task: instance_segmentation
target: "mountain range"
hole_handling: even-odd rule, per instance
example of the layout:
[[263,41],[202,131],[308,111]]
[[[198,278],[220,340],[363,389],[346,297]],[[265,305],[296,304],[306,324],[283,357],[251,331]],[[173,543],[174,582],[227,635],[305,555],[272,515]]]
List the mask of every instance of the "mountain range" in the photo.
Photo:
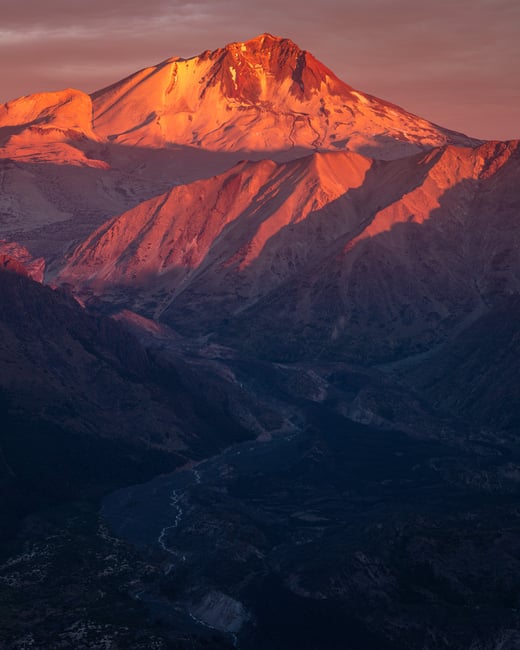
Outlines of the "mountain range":
[[[0,404],[7,433],[0,438],[0,479],[14,505],[4,509],[6,543],[0,575],[7,600],[16,596],[24,613],[18,617],[6,609],[8,649],[18,648],[28,633],[38,648],[95,647],[105,637],[117,648],[237,647],[262,648],[345,647],[339,635],[341,612],[350,611],[353,648],[471,648],[475,650],[516,647],[518,584],[515,578],[486,596],[478,564],[492,561],[503,580],[516,568],[513,555],[520,460],[517,437],[519,420],[520,141],[486,142],[453,132],[352,87],[289,39],[264,35],[185,59],[174,56],[89,95],[74,89],[30,95],[0,105]],[[55,615],[45,619],[34,579],[45,553],[13,556],[15,546],[64,536],[90,548],[85,571],[100,570],[91,589],[107,594],[120,623],[107,622],[91,601],[66,613],[66,591],[86,597],[68,562],[56,571]],[[287,633],[265,598],[270,589],[286,621],[306,613],[316,622],[308,638]],[[97,528],[101,497],[119,487],[102,511],[119,541]],[[181,467],[182,471],[137,487],[127,487]],[[88,626],[91,636],[77,637],[74,625]],[[132,616],[125,617],[122,595],[132,601]],[[446,613],[457,606],[463,625]],[[443,542],[443,530],[451,530],[453,544]],[[100,569],[105,557],[118,561]],[[493,539],[493,553],[481,549]],[[69,485],[70,496],[55,487]],[[26,620],[39,620],[33,632]]]

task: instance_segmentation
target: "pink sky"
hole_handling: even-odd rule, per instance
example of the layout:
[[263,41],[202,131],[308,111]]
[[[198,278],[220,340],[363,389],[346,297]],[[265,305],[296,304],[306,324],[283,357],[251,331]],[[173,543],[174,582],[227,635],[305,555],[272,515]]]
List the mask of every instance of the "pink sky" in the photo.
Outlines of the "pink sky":
[[0,102],[25,94],[73,86],[90,93],[139,69],[172,56],[188,57],[236,41],[246,40],[266,31],[292,39],[302,48],[310,51],[350,85],[398,104],[441,125],[484,139],[520,139],[520,4],[519,0],[437,0],[436,4],[409,0],[265,0],[261,3],[238,0],[212,0],[196,2],[173,0],[44,0],[1,0],[0,45]]

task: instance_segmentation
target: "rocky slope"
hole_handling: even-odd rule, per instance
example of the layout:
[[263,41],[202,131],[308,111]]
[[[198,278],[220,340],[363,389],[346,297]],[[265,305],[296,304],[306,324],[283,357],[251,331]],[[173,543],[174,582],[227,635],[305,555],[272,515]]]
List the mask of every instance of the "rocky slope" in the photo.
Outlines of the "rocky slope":
[[[189,283],[189,276],[215,265],[230,269],[245,269],[261,256],[268,242],[289,226],[302,222],[314,211],[322,208],[348,191],[361,185],[372,162],[356,154],[319,154],[282,164],[266,161],[254,163],[243,162],[217,177],[177,187],[106,223],[75,251],[61,278],[105,290],[111,286],[144,287],[167,273],[169,279],[164,283],[172,287],[176,284],[171,274],[179,275],[180,285]],[[330,227],[340,231],[348,227],[339,216]],[[311,241],[295,241],[295,247],[304,249],[312,246]],[[278,273],[283,276],[285,269],[281,264]],[[328,237],[338,236],[334,230]]]

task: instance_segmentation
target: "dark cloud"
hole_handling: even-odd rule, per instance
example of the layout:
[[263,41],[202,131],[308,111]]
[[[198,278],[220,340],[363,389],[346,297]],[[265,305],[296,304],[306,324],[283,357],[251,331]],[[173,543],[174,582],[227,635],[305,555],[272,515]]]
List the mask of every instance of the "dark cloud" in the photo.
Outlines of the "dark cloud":
[[517,34],[520,27],[520,3],[516,0],[437,0],[435,4],[406,0],[269,0],[258,2],[227,0],[184,2],[177,0],[49,0],[0,0],[0,101],[35,91],[71,86],[92,91],[143,67],[175,55],[189,57],[232,41],[245,40],[265,31],[292,38],[303,48],[309,50],[351,85],[395,102],[438,123],[482,137],[520,137],[520,46]]

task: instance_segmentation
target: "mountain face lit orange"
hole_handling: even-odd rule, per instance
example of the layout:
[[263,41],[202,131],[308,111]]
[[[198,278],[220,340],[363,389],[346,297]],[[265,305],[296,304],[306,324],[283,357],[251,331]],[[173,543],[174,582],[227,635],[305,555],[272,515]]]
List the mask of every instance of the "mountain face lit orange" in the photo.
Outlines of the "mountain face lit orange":
[[402,155],[412,144],[419,148],[469,140],[435,126],[393,105],[356,91],[340,80],[310,54],[299,49],[292,41],[265,34],[251,41],[230,44],[224,48],[189,59],[170,59],[157,66],[143,70],[116,84],[93,94],[94,126],[96,133],[115,142],[128,145],[151,146],[178,144],[218,151],[277,151],[295,148],[336,150],[346,148],[366,153],[386,147],[388,155]]

